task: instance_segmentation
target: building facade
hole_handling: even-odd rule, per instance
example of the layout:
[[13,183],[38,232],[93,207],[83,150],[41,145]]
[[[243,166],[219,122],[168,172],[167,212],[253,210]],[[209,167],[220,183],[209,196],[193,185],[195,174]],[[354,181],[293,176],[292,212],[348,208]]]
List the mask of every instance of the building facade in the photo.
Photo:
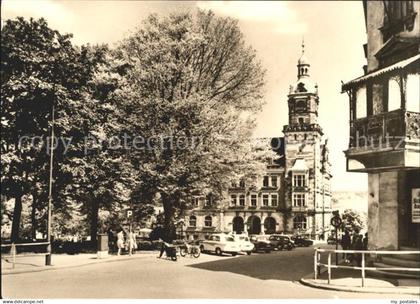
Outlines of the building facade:
[[276,154],[277,158],[267,163],[265,173],[253,186],[249,186],[243,181],[232,181],[231,187],[225,191],[224,198],[218,202],[212,202],[210,198],[195,197],[192,209],[187,212],[184,230],[189,239],[201,239],[215,232],[224,232],[256,234],[270,234],[278,232],[303,234],[315,238],[326,238],[329,233],[331,211],[331,177],[327,143],[323,138],[323,132],[318,123],[318,107],[319,103],[318,88],[315,82],[310,78],[310,64],[303,51],[297,65],[298,79],[294,85],[290,86],[288,97],[289,121],[283,129],[284,137],[261,139],[269,141],[273,150]]
[[347,160],[347,172],[363,172],[368,174],[368,219],[369,249],[392,249],[396,250],[406,247],[420,247],[420,125],[419,103],[420,39],[420,1],[363,1],[367,34],[367,42],[364,46],[367,63],[364,67],[364,75],[344,84],[341,89],[349,95],[350,137],[348,150],[345,152]]

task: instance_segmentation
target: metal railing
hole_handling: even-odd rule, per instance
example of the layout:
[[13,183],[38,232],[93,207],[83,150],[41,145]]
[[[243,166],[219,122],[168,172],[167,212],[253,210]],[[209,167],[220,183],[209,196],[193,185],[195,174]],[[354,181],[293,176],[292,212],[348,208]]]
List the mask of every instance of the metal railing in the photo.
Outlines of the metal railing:
[[10,253],[5,256],[2,252],[1,257],[3,258],[7,257],[5,258],[11,257],[12,259],[12,269],[16,268],[15,267],[17,257],[40,256],[38,255],[49,255],[50,253],[51,252],[40,253],[30,254],[18,255],[17,252],[16,247],[23,246],[40,246],[44,245],[48,246],[51,244],[48,242],[40,242],[38,243],[22,243],[14,244],[16,243],[6,244],[1,244],[1,248],[4,248],[11,247]]
[[[331,271],[333,268],[338,269],[352,269],[361,270],[362,287],[365,287],[366,270],[379,270],[402,271],[408,271],[419,272],[420,268],[398,267],[372,267],[366,266],[366,261],[365,254],[384,255],[405,255],[412,254],[420,256],[420,251],[380,251],[358,250],[335,250],[315,248],[314,257],[314,279],[317,279],[320,271],[320,267],[323,266],[327,267],[328,277],[328,284],[332,283],[331,282]],[[361,266],[355,266],[337,265],[332,265],[331,260],[331,254],[336,254],[340,253],[351,254],[361,254]],[[322,252],[328,253],[327,264],[321,263],[320,258]]]

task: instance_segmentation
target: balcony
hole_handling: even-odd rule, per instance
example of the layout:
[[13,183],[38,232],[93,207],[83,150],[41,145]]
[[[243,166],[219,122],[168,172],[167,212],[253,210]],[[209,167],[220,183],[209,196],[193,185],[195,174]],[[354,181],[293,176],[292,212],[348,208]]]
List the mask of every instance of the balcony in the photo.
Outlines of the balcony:
[[419,162],[420,144],[420,113],[407,111],[401,109],[378,114],[355,120],[350,123],[350,137],[349,148],[345,152],[347,159],[347,170],[351,172],[370,172],[388,169],[415,168],[420,166]]

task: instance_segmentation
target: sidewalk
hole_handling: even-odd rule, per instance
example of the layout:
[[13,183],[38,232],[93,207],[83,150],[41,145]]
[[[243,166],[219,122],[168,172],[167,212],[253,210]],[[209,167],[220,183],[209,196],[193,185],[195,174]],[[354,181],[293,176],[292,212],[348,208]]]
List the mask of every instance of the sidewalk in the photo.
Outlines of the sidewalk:
[[78,267],[92,264],[108,262],[115,262],[124,260],[144,258],[145,257],[156,256],[159,252],[149,251],[139,251],[131,256],[125,255],[118,256],[113,254],[108,256],[109,257],[99,259],[96,254],[77,254],[73,255],[65,254],[52,254],[52,266],[45,266],[45,255],[33,256],[34,255],[29,256],[19,255],[16,259],[15,269],[12,268],[12,258],[2,256],[1,261],[1,274],[6,275],[23,273],[45,271],[65,268]]
[[360,270],[346,269],[333,269],[332,271],[330,284],[328,284],[328,275],[326,270],[322,269],[321,273],[315,281],[313,273],[301,279],[300,282],[305,285],[316,288],[333,290],[351,292],[368,293],[393,294],[420,295],[420,281],[410,280],[398,280],[383,278],[365,278],[365,287],[361,286],[362,282]]

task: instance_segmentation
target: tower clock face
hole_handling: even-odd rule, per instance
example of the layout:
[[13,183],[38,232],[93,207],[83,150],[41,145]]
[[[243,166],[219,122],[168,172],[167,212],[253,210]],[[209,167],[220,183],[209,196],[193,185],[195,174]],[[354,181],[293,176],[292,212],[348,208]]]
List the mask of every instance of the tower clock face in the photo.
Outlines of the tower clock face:
[[295,112],[305,112],[307,110],[306,101],[304,100],[300,100],[296,102],[295,107]]

